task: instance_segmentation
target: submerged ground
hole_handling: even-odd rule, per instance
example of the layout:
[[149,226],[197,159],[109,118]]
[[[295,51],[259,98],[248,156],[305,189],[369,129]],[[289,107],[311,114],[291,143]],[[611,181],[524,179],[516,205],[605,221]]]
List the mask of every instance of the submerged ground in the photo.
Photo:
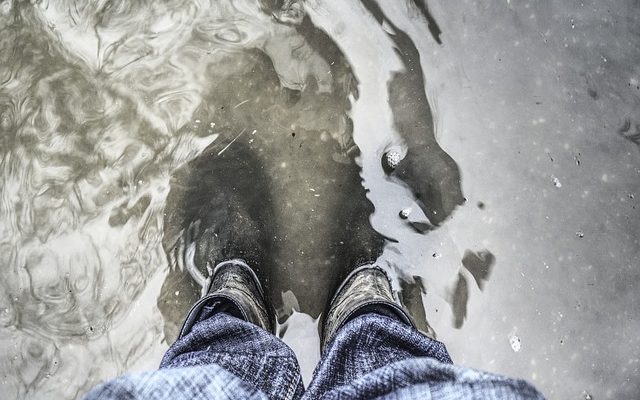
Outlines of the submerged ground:
[[[253,220],[256,245],[269,247],[271,257],[263,268],[279,318],[280,333],[299,355],[307,378],[318,356],[316,323],[333,285],[358,262],[376,260],[394,272],[396,289],[423,329],[446,343],[456,363],[531,380],[548,398],[636,398],[640,392],[639,232],[640,160],[640,7],[636,1],[563,2],[503,1],[487,5],[469,1],[327,0],[274,2],[253,0],[198,2],[20,2],[0,0],[0,391],[10,398],[77,398],[97,383],[124,372],[155,368],[192,301],[198,297],[207,251],[184,245],[213,225],[224,241],[229,235],[223,224],[241,216]],[[387,151],[397,151],[404,157],[396,171],[384,170],[381,160]]]

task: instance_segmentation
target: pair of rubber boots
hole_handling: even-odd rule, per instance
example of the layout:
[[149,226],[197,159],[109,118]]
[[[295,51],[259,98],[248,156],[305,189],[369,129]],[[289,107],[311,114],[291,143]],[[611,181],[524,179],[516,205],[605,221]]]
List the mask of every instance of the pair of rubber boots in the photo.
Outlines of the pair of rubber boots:
[[[214,304],[221,304],[221,310],[225,310],[237,317],[254,324],[268,332],[275,333],[275,313],[268,308],[263,288],[255,272],[243,260],[235,259],[220,263],[210,272],[205,295],[194,305],[188,314],[179,336],[182,337],[188,334],[197,321],[204,306]],[[394,296],[390,280],[387,274],[382,268],[371,265],[359,267],[349,274],[336,291],[323,317],[321,328],[321,353],[340,328],[357,316],[371,312],[394,317],[411,326],[415,327],[412,320]]]

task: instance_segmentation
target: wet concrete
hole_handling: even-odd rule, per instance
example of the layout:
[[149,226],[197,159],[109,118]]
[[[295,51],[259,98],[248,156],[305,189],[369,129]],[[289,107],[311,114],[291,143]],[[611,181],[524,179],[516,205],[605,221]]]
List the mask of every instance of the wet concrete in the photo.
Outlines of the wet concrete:
[[[358,263],[375,259],[394,273],[394,285],[423,330],[445,342],[457,363],[532,380],[549,398],[635,398],[640,391],[637,295],[640,221],[636,207],[638,192],[639,10],[635,2],[565,4],[509,1],[491,4],[383,0],[283,2],[221,1],[203,4],[175,1],[150,3],[0,3],[0,108],[1,150],[0,222],[2,327],[0,331],[2,390],[12,398],[76,398],[97,382],[127,371],[155,368],[191,302],[198,297],[206,263],[237,254],[258,264],[279,317],[279,335],[297,351],[307,380],[317,356],[317,320],[336,282]],[[389,151],[400,155],[399,167],[391,171],[381,161]]]
[[[459,164],[467,203],[446,226],[460,248],[487,247],[496,256],[496,263],[483,293],[471,291],[466,323],[461,330],[453,330],[447,317],[433,324],[458,361],[532,379],[550,398],[636,398],[640,392],[637,376],[639,355],[637,298],[639,247],[637,235],[639,224],[636,196],[638,189],[638,147],[619,131],[627,118],[637,118],[640,91],[632,89],[639,72],[633,61],[639,54],[637,3],[544,4],[531,2],[484,6],[467,1],[455,5],[433,4],[431,9],[442,30],[443,47],[431,46],[433,57],[425,61],[431,94],[437,99],[442,145]],[[442,306],[427,300],[427,315],[441,315]],[[508,339],[518,337],[522,348],[514,353]]]

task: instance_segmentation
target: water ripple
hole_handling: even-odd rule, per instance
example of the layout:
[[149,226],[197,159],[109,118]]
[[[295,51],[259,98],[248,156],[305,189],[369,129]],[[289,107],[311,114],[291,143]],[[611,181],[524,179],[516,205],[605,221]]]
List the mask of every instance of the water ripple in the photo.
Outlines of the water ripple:
[[[186,182],[174,179],[178,171],[186,170],[206,152],[232,158],[228,145],[253,146],[251,156],[229,162],[227,179],[213,177],[211,172],[197,180],[235,188],[236,171],[232,166],[260,160],[277,187],[276,203],[292,237],[307,233],[298,214],[284,213],[282,207],[297,201],[302,214],[335,242],[333,257],[352,256],[345,247],[357,248],[361,256],[372,260],[384,241],[369,224],[371,205],[361,184],[363,176],[368,190],[389,189],[397,199],[388,203],[416,200],[406,187],[379,172],[379,153],[390,141],[401,142],[394,129],[387,84],[401,64],[392,41],[376,22],[371,25],[384,50],[372,50],[384,59],[384,70],[378,71],[359,54],[367,45],[348,43],[341,34],[351,28],[324,21],[325,33],[305,16],[305,5],[298,1],[277,2],[246,0],[186,1],[69,1],[0,2],[0,156],[0,353],[1,387],[10,397],[75,398],[95,382],[148,361],[165,347],[163,321],[155,301],[166,297],[167,273],[186,273],[180,266],[197,276],[196,266],[180,264],[185,252],[197,259],[197,250],[180,248],[167,259],[160,243],[164,239],[173,246],[186,231],[165,225],[167,197]],[[411,80],[425,114],[422,128],[431,123],[421,71],[415,60],[409,60]],[[442,155],[432,131],[428,131],[430,154]],[[300,297],[300,307],[308,307],[314,299]],[[297,172],[287,168],[287,161],[303,166]],[[364,23],[371,22],[366,13],[355,14]],[[257,191],[249,177],[241,184]],[[453,211],[455,201],[442,217],[442,221]],[[337,226],[333,221],[347,221],[347,227]],[[342,38],[338,46],[331,37]],[[386,228],[374,220],[381,232]],[[349,46],[360,47],[345,53]]]

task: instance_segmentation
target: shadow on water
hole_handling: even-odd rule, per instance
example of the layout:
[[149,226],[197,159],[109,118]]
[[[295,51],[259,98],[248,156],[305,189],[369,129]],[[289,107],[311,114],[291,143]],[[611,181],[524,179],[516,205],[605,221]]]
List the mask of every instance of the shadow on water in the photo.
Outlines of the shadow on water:
[[[218,135],[218,139],[195,159],[173,173],[170,192],[164,212],[163,244],[172,268],[157,301],[166,322],[167,337],[174,337],[176,328],[191,303],[200,295],[199,277],[206,274],[206,261],[216,262],[229,255],[229,243],[246,243],[232,255],[254,259],[268,280],[268,289],[281,321],[295,310],[319,317],[333,289],[354,266],[377,259],[387,240],[373,229],[369,220],[374,210],[363,186],[350,113],[352,99],[358,99],[358,82],[347,59],[332,39],[294,8],[281,11],[282,2],[271,2],[269,10],[296,27],[281,31],[271,25],[257,33],[256,44],[232,41],[243,36],[234,30],[219,32],[207,29],[210,19],[195,27],[182,59],[187,60],[214,42],[223,49],[211,55],[200,73],[210,79],[192,119],[176,132],[176,137],[203,139]],[[23,71],[25,84],[38,81],[42,105],[24,102],[22,113],[30,114],[30,107],[41,107],[43,118],[33,118],[36,134],[20,127],[21,139],[28,147],[37,144],[54,168],[58,161],[73,172],[63,186],[61,176],[52,175],[51,189],[38,193],[38,200],[48,206],[63,198],[74,198],[80,183],[78,214],[107,210],[109,229],[122,233],[140,219],[140,241],[149,240],[150,227],[164,207],[162,191],[151,188],[196,150],[181,151],[180,140],[172,141],[161,127],[181,126],[180,104],[199,98],[187,92],[181,98],[180,68],[149,67],[158,74],[144,73],[126,75],[126,46],[121,48],[124,54],[102,65],[97,75],[70,50],[40,32],[40,14],[23,5],[22,16],[34,26],[23,31],[16,7],[15,43],[30,43],[21,47],[21,62],[40,66],[31,77]],[[389,178],[410,187],[433,226],[412,225],[421,234],[443,222],[462,201],[459,173],[455,162],[437,145],[418,52],[410,39],[383,15],[375,2],[364,1],[370,13],[396,31],[391,36],[406,70],[395,74],[389,84],[389,102],[395,125],[409,152]],[[427,325],[421,300],[423,285],[418,280],[401,283],[403,298],[423,327]],[[65,217],[52,213],[45,218],[57,223],[34,223],[35,235],[46,241],[48,235],[76,227],[78,215]],[[128,285],[131,299],[143,288],[146,277],[134,262],[109,271]],[[112,82],[122,78],[145,95],[144,102]],[[417,2],[438,42],[440,30],[423,2]],[[1,129],[16,132],[19,124],[3,113]],[[86,10],[100,27],[109,25],[107,15]],[[19,142],[11,135],[2,136],[2,151]],[[77,148],[56,142],[60,130]],[[198,239],[215,232],[215,243]],[[209,244],[192,249],[186,244],[195,241]],[[45,117],[63,115],[55,125]],[[159,125],[157,116],[165,116],[170,123]],[[310,76],[304,83],[295,81],[299,77]],[[148,111],[155,98],[157,109]],[[83,99],[77,107],[70,100]],[[15,164],[27,162],[14,156]],[[265,21],[255,16],[256,26]],[[107,169],[113,182],[103,176]],[[188,67],[202,67],[194,61]],[[75,324],[72,329],[87,330]]]
[[[425,91],[425,80],[420,61],[421,57],[419,52],[411,38],[394,24],[384,13],[376,1],[370,0],[362,0],[364,5],[380,24],[387,27],[386,31],[396,47],[396,51],[404,67],[403,71],[395,73],[388,85],[389,95],[389,104],[393,114],[394,124],[406,144],[407,154],[396,170],[391,173],[391,179],[399,180],[408,186],[415,196],[416,200],[429,219],[430,224],[412,222],[408,223],[418,232],[424,233],[443,223],[465,200],[462,192],[459,168],[454,160],[441,148],[436,139],[432,112]],[[401,284],[404,302],[423,328],[428,326],[420,293],[425,290],[420,279],[414,279],[414,282],[405,282]],[[465,276],[459,272],[451,300],[455,327],[461,327],[466,316],[466,309],[468,298],[468,287]],[[431,14],[424,0],[412,1],[425,18],[430,32],[437,43],[442,45],[440,28]]]
[[[196,115],[200,124],[213,127],[222,136],[198,158],[174,174],[165,212],[164,246],[173,269],[164,284],[158,304],[165,317],[167,338],[174,338],[180,318],[199,294],[199,287],[187,271],[195,269],[206,276],[206,261],[218,262],[231,255],[254,261],[267,281],[268,291],[281,322],[294,310],[307,313],[316,319],[323,310],[332,290],[347,273],[358,264],[373,261],[381,254],[386,239],[372,229],[369,218],[374,210],[362,185],[358,160],[359,152],[353,141],[349,96],[357,97],[357,82],[346,59],[331,38],[317,28],[305,17],[296,29],[330,67],[331,85],[329,90],[320,82],[312,80],[301,90],[283,89],[275,66],[281,61],[256,52],[241,54],[243,69],[212,87]],[[433,226],[413,223],[413,228],[422,234],[443,222],[463,200],[457,164],[436,143],[431,111],[424,90],[424,80],[418,52],[409,37],[388,21],[375,2],[364,1],[373,16],[395,29],[392,37],[405,68],[404,72],[396,73],[389,85],[389,101],[396,127],[408,147],[407,156],[389,177],[410,187]],[[424,329],[428,327],[422,303],[423,284],[417,279],[413,282],[401,282],[403,300]],[[189,242],[216,241],[223,244],[204,246],[215,250],[202,253],[199,245],[189,250]],[[245,247],[228,252],[226,247],[231,240],[246,243]],[[435,21],[428,15],[429,26],[438,42],[440,32]],[[466,290],[455,294],[466,304]],[[282,45],[283,50],[293,46]]]
[[[269,58],[257,53],[242,55],[247,70],[216,85],[196,114],[201,122],[214,127],[222,135],[201,156],[174,174],[165,212],[164,248],[169,252],[170,265],[175,266],[164,284],[158,303],[167,321],[177,321],[198,294],[199,288],[187,273],[190,267],[179,261],[188,254],[188,242],[219,241],[221,246],[210,253],[195,251],[194,266],[205,276],[207,259],[214,263],[233,256],[253,261],[267,281],[268,290],[281,319],[294,309],[318,316],[322,310],[329,292],[350,268],[360,263],[376,259],[382,250],[383,238],[372,229],[368,220],[373,208],[361,184],[360,169],[355,161],[358,151],[351,138],[351,123],[347,115],[349,104],[347,97],[353,86],[349,70],[340,54],[324,46],[327,63],[332,65],[334,87],[330,93],[321,93],[314,82],[309,82],[310,89],[299,91],[282,88]],[[230,252],[222,248],[234,241],[245,243],[247,248],[238,248]],[[297,301],[284,303],[287,291],[292,291]],[[174,322],[168,322],[167,337],[173,337]],[[320,43],[322,32],[306,32]],[[185,290],[189,296],[174,294]]]
[[[435,135],[432,112],[426,96],[424,76],[420,62],[420,55],[411,38],[388,19],[375,1],[363,0],[363,4],[379,22],[389,27],[393,32],[388,34],[396,46],[396,50],[404,66],[404,71],[395,73],[388,85],[389,89],[389,104],[393,114],[395,126],[400,133],[407,146],[407,155],[392,175],[406,184],[414,193],[417,200],[432,224],[439,225],[451,215],[455,208],[464,202],[461,186],[459,169],[456,163],[438,144]],[[432,17],[427,17],[435,40],[440,44],[440,31]],[[425,15],[430,15],[424,5],[421,9]],[[416,230],[425,230],[425,227],[415,226]]]

